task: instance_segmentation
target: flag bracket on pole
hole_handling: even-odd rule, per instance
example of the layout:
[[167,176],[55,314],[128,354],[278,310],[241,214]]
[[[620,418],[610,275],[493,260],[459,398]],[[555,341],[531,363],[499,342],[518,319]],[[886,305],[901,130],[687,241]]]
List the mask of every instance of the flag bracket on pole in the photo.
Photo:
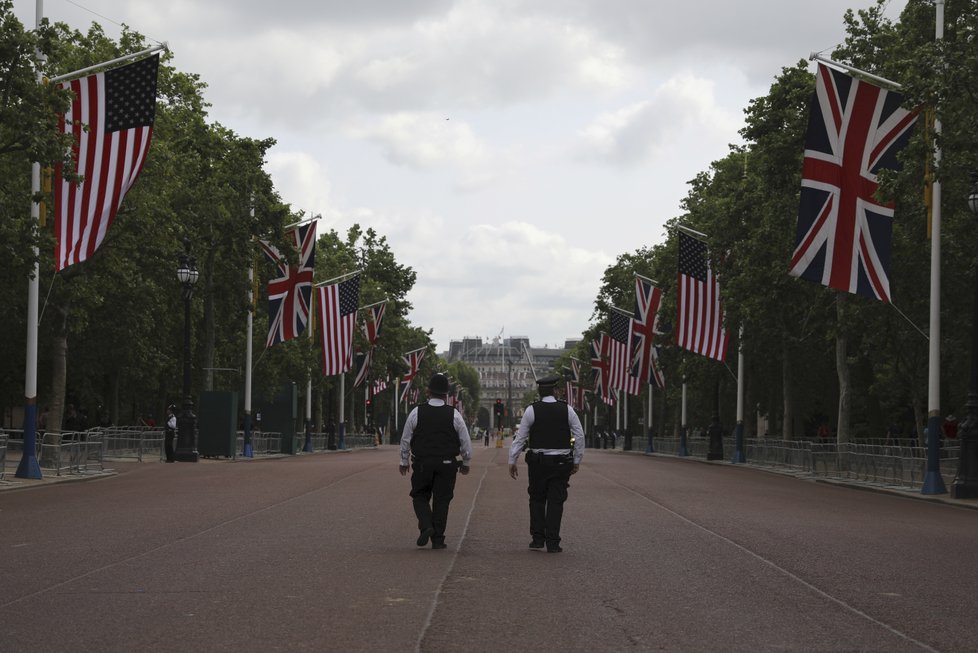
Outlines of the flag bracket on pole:
[[890,87],[896,90],[902,89],[901,84],[893,81],[843,63],[838,62],[813,52],[810,56],[809,60],[820,62],[840,69]]

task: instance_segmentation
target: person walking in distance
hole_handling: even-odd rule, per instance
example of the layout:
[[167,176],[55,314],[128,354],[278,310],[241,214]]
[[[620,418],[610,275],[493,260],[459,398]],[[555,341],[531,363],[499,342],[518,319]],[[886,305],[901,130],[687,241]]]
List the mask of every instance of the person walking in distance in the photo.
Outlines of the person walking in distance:
[[167,409],[167,414],[164,429],[164,440],[165,460],[168,464],[175,462],[174,447],[174,442],[177,426],[175,414],[175,406],[171,404]]
[[472,455],[471,440],[462,415],[446,403],[450,385],[448,377],[441,373],[435,373],[428,383],[429,401],[413,409],[407,417],[401,438],[399,471],[403,477],[411,467],[411,495],[420,533],[416,543],[418,547],[425,546],[430,539],[432,549],[446,549],[445,534],[450,503],[453,498],[457,472],[468,474]]
[[584,433],[578,416],[565,402],[556,400],[553,389],[560,379],[556,376],[547,376],[537,381],[540,400],[527,407],[512,442],[509,454],[509,474],[515,480],[518,476],[517,459],[526,444],[527,451],[525,458],[527,465],[531,541],[529,545],[530,549],[542,549],[545,545],[548,553],[562,552],[560,532],[564,503],[568,497],[569,478],[578,471],[584,452]]

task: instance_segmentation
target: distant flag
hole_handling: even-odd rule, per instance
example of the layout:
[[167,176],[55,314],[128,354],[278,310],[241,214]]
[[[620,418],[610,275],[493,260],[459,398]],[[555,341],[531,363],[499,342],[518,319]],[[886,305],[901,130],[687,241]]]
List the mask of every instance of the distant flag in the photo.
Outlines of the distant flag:
[[635,280],[636,299],[633,319],[631,323],[631,375],[639,379],[641,383],[647,383],[661,387],[660,379],[655,379],[652,365],[653,359],[655,330],[659,307],[662,297],[662,291],[649,280],[637,274]]
[[609,378],[609,364],[608,359],[609,341],[608,336],[604,333],[598,333],[591,343],[591,359],[592,377],[594,389],[594,394],[607,404],[611,404],[610,395],[610,390],[608,382]]
[[290,264],[287,257],[268,241],[259,239],[258,243],[267,260],[275,266],[278,274],[268,282],[269,322],[269,330],[266,342],[266,347],[298,337],[306,328],[310,315],[315,257],[316,221],[294,227],[286,236],[298,255],[298,265]]
[[419,370],[421,362],[426,352],[426,348],[422,348],[403,354],[402,359],[408,367],[408,371],[402,376],[402,386],[400,390],[399,396],[402,401],[408,401],[410,396],[409,394],[411,383],[416,376]]
[[356,388],[363,384],[368,376],[372,361],[373,349],[369,348],[366,352],[357,352],[354,361],[354,368],[356,372],[353,388]]
[[407,403],[409,399],[409,392],[411,385],[411,380],[403,380],[403,379],[399,382],[398,397],[398,401],[403,403]]
[[899,170],[898,154],[908,141],[918,114],[902,109],[902,96],[820,64],[816,78],[816,90],[812,101],[806,138],[799,217],[796,233],[796,247],[788,269],[791,275],[851,293],[890,302],[889,270],[891,251],[893,204],[880,204],[875,197],[878,187],[877,175],[882,168]]
[[656,346],[653,346],[651,352],[651,359],[649,375],[649,384],[655,387],[661,388],[665,388],[665,382],[664,375],[658,360],[660,347]]
[[54,270],[59,271],[73,264],[87,260],[101,244],[126,194],[134,184],[145,163],[152,137],[155,116],[159,54],[133,63],[62,84],[61,88],[71,90],[73,97],[69,110],[58,118],[59,133],[71,135],[74,140],[71,155],[76,174],[84,179],[76,184],[66,179],[61,165],[55,166],[54,204],[56,249]]
[[358,273],[343,281],[318,288],[319,292],[319,309],[321,326],[321,338],[323,369],[324,376],[330,376],[344,373],[350,368],[352,360],[352,347],[360,289],[360,274]]
[[632,395],[638,395],[641,391],[641,385],[638,378],[631,376],[630,341],[632,330],[630,314],[612,307],[610,319],[610,341],[609,345],[610,373],[609,388],[622,390]]
[[363,327],[363,332],[370,346],[375,346],[378,340],[386,307],[386,301],[367,308],[369,315],[365,321]]
[[386,390],[390,382],[389,376],[382,379],[376,379],[373,384],[373,394],[376,395]]
[[676,336],[678,346],[698,354],[721,361],[725,358],[729,338],[723,326],[723,311],[718,283],[709,264],[706,243],[680,231],[679,240],[677,323]]

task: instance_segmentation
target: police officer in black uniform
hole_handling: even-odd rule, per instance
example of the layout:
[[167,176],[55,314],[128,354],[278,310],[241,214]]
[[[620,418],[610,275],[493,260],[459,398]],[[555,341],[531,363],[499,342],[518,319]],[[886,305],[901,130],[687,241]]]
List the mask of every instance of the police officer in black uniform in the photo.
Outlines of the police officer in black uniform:
[[453,497],[457,471],[468,475],[472,453],[470,436],[462,416],[455,408],[445,404],[450,384],[446,374],[435,373],[428,383],[429,401],[413,409],[407,418],[401,438],[399,471],[402,476],[406,475],[410,462],[412,470],[410,494],[418,521],[420,534],[416,542],[417,546],[424,546],[431,540],[432,549],[445,549],[445,531],[450,503]]
[[554,387],[560,379],[556,376],[547,376],[537,381],[540,400],[526,408],[509,452],[509,473],[515,480],[518,475],[517,460],[526,443],[527,449],[528,485],[531,541],[529,545],[530,549],[542,549],[545,545],[548,552],[561,552],[560,527],[570,476],[578,471],[584,452],[584,433],[579,419],[574,410],[554,397]]

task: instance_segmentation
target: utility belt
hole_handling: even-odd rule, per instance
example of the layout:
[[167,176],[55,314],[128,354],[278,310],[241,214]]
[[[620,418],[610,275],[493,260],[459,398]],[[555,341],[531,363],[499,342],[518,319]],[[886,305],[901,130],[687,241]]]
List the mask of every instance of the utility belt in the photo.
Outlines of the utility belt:
[[462,462],[460,458],[456,456],[434,457],[426,457],[422,458],[412,455],[411,460],[413,470],[420,470],[426,468],[431,469],[437,467],[449,467],[453,466],[457,468],[462,467]]
[[568,465],[573,464],[573,454],[546,454],[539,452],[527,451],[525,455],[525,462],[529,464],[554,465]]

